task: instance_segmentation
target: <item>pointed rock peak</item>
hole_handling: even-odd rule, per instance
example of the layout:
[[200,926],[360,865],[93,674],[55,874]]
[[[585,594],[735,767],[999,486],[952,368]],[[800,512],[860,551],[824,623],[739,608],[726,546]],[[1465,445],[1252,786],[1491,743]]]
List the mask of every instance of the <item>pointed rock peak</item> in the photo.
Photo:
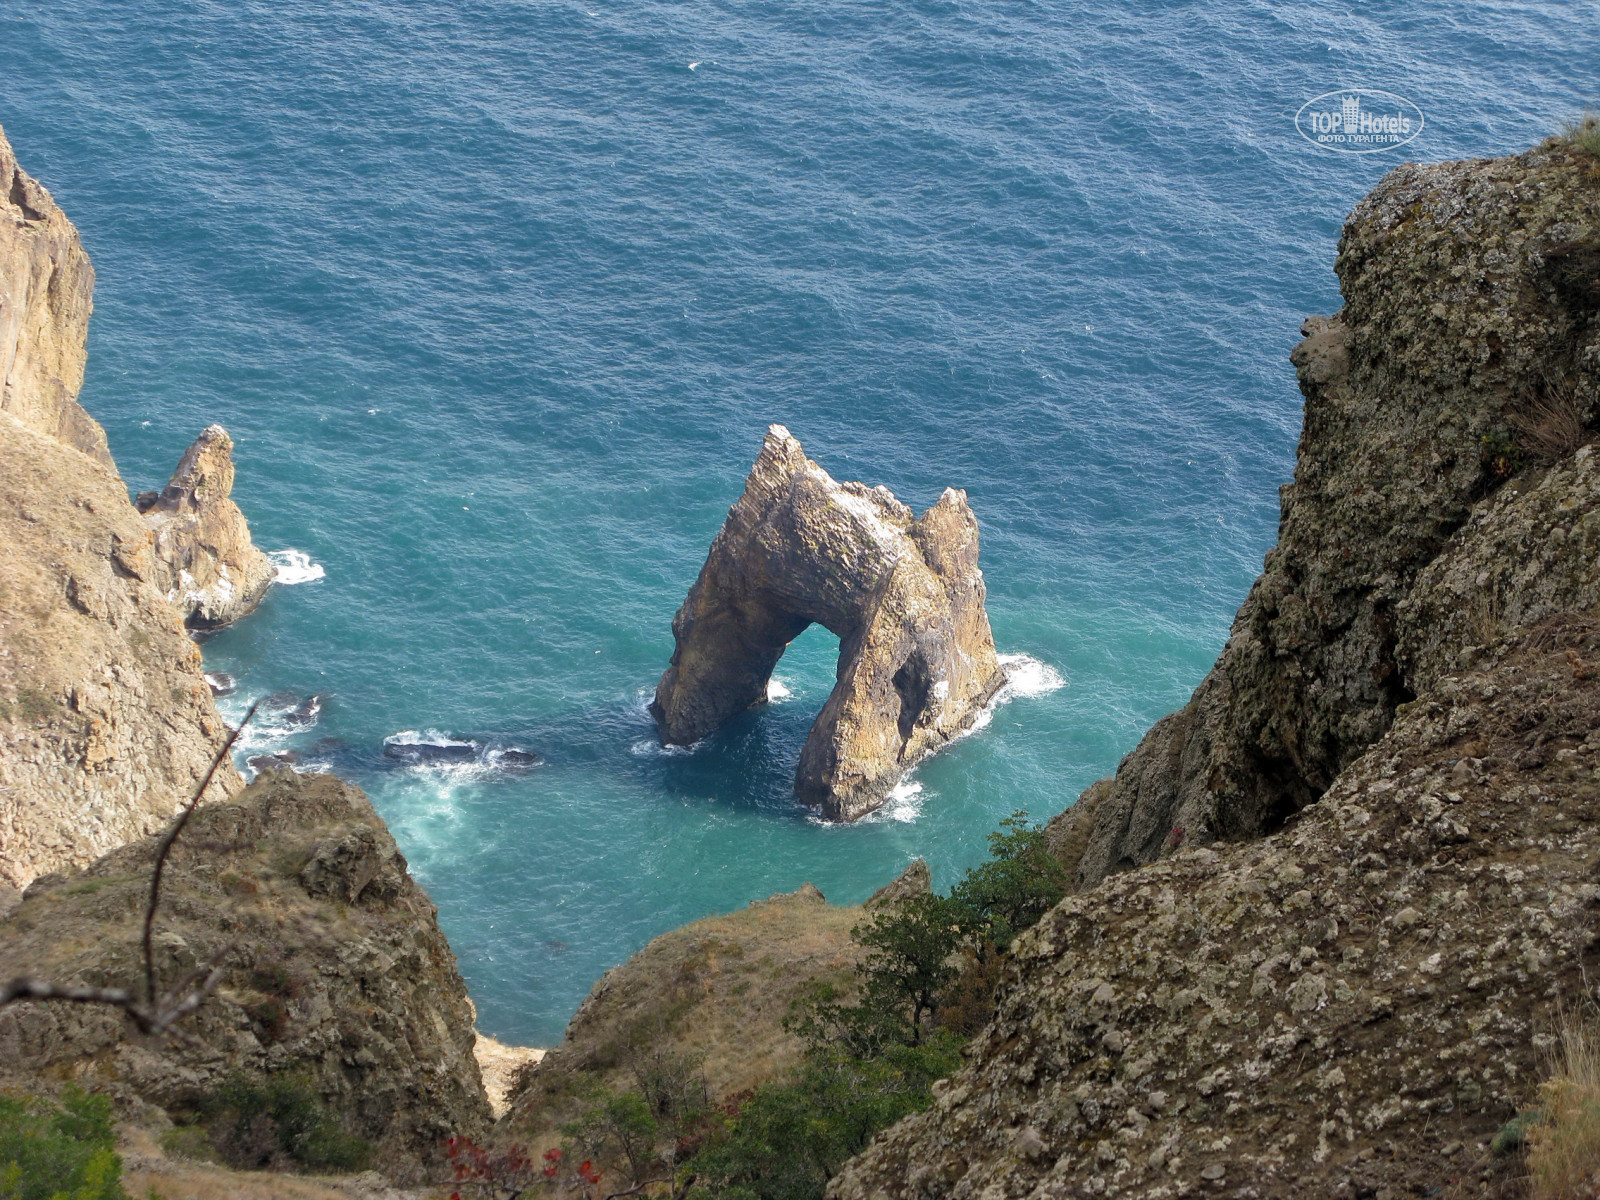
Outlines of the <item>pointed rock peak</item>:
[[675,652],[651,707],[666,744],[689,745],[713,732],[740,712],[764,702],[771,672],[789,643],[812,623],[822,624],[842,639],[838,683],[810,732],[797,773],[796,794],[834,820],[851,820],[878,806],[906,769],[968,726],[1003,683],[984,606],[984,586],[977,565],[977,523],[960,492],[949,492],[919,520],[886,488],[836,480],[806,456],[800,444],[782,425],[774,425],[674,624]]
[[230,497],[235,478],[232,439],[221,425],[209,425],[186,451],[161,494],[141,493],[137,505],[155,536],[155,553],[162,587],[187,624],[194,628],[213,628],[230,623],[254,609],[274,578],[275,568],[253,544],[246,519]]
[[156,510],[172,512],[195,510],[203,504],[229,499],[235,479],[235,468],[232,457],[234,442],[222,426],[214,424],[205,429],[185,452],[171,478],[154,505]]
[[872,894],[863,906],[868,910],[882,908],[916,896],[931,894],[931,872],[925,860],[919,857],[912,862],[898,877]]

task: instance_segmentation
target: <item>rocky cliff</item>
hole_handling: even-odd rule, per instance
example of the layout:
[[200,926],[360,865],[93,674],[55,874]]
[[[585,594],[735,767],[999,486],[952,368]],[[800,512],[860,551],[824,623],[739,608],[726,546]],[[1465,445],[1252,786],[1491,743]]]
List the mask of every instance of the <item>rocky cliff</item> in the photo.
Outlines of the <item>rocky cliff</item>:
[[243,514],[231,498],[235,474],[232,439],[221,426],[213,425],[204,430],[183,455],[169,483],[158,493],[141,493],[137,504],[153,534],[158,586],[190,627],[211,630],[253,612],[273,580],[275,568],[253,543]]
[[1294,483],[1284,488],[1281,533],[1216,665],[1185,710],[1159,723],[1110,780],[1094,786],[1051,832],[1084,886],[1019,941],[992,1021],[929,1112],[898,1124],[833,1182],[832,1199],[1089,1195],[1347,1197],[1422,1194],[1479,1186],[1488,1138],[1532,1093],[1558,1006],[1589,994],[1582,961],[1599,940],[1600,593],[1594,399],[1600,356],[1600,161],[1559,141],[1508,159],[1397,168],[1350,216],[1337,263],[1346,306],[1335,318],[1310,321],[1294,356],[1307,406]]
[[[17,167],[9,144],[0,136],[0,285],[0,365],[5,375],[0,417],[0,892],[25,885],[40,873],[88,863],[111,848],[161,827],[192,790],[226,733],[202,678],[200,656],[165,597],[151,533],[135,511],[106,451],[103,433],[76,403],[93,276],[76,234],[44,189]],[[224,765],[207,799],[226,797],[242,785],[231,765]]]
[[852,820],[878,806],[906,769],[967,727],[1004,683],[984,605],[985,591],[978,561],[978,525],[963,492],[948,488],[936,504],[917,518],[885,488],[835,482],[782,426],[774,425],[673,626],[676,648],[651,705],[665,743],[686,745],[705,737],[740,712],[765,701],[768,679],[788,644],[815,621],[841,639],[837,683],[808,735],[797,770],[796,793],[831,819]]
[[[1398,649],[1424,608],[1406,607],[1420,575],[1487,493],[1519,464],[1498,451],[1520,433],[1587,416],[1600,363],[1600,202],[1593,157],[1560,143],[1511,158],[1397,168],[1356,208],[1345,228],[1336,265],[1345,305],[1333,318],[1311,318],[1293,357],[1306,403],[1294,481],[1282,488],[1279,540],[1237,616],[1219,661],[1183,710],[1160,721],[1110,779],[1092,786],[1052,831],[1085,885],[1188,844],[1267,833],[1312,800],[1389,727],[1397,708],[1427,684]],[[1526,436],[1534,450],[1548,439]]]
[[29,428],[75,448],[111,467],[104,431],[76,402],[85,367],[87,327],[92,306],[93,270],[74,227],[42,186],[21,170],[4,132],[0,127],[0,410]]
[[[223,1081],[295,1074],[307,1077],[349,1132],[375,1143],[382,1172],[399,1181],[415,1181],[444,1161],[444,1139],[453,1134],[481,1135],[490,1117],[473,1051],[472,1011],[456,963],[427,897],[409,876],[395,843],[361,791],[330,777],[272,771],[231,802],[199,809],[169,859],[155,941],[164,984],[169,985],[201,964],[221,963],[229,972],[219,992],[183,1023],[181,1037],[142,1038],[118,1011],[80,1005],[28,1002],[0,1010],[0,1083],[67,1077],[111,1094],[127,1112],[155,1127],[194,1118]],[[139,938],[154,838],[118,850],[79,873],[37,879],[10,920],[0,922],[0,979],[26,972],[56,982],[132,988],[139,986]]]

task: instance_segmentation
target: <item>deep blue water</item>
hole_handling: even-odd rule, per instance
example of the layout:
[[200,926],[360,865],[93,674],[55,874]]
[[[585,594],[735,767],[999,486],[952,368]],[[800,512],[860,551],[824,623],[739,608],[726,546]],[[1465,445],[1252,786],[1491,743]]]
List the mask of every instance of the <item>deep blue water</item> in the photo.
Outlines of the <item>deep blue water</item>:
[[[1016,0],[713,3],[55,0],[0,8],[0,124],[80,228],[99,274],[85,404],[102,422],[130,487],[157,486],[200,427],[220,420],[238,439],[238,498],[265,549],[299,549],[326,578],[273,591],[258,615],[206,644],[207,663],[242,680],[226,711],[279,689],[330,696],[315,728],[292,737],[264,723],[255,747],[344,742],[316,756],[367,787],[438,906],[489,1033],[548,1044],[596,977],[663,929],[812,880],[833,899],[856,902],[920,853],[943,885],[982,855],[984,834],[1013,809],[1059,812],[1199,682],[1275,533],[1277,486],[1291,471],[1301,405],[1286,358],[1303,316],[1338,306],[1332,260],[1342,216],[1397,161],[1491,155],[1524,148],[1600,95],[1600,23],[1591,4],[1042,4]],[[949,484],[967,488],[979,518],[996,641],[1066,681],[999,707],[990,725],[916,771],[921,790],[855,827],[820,826],[793,804],[789,781],[808,724],[831,683],[833,638],[818,629],[800,639],[777,672],[793,694],[685,756],[654,753],[643,703],[671,652],[670,622],[771,421],[783,421],[835,476],[885,484],[920,509]],[[1427,128],[1406,148],[1357,157],[1310,146],[1293,128],[1302,102],[1341,86],[1391,90],[1421,106]],[[529,773],[398,767],[380,753],[386,736],[428,729],[538,750],[548,763]]]

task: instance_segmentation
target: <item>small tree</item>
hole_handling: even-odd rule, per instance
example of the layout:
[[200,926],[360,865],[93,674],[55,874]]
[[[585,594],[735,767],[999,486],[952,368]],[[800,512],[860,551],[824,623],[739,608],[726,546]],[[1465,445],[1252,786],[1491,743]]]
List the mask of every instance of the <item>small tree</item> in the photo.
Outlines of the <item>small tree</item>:
[[1028,824],[1026,811],[1018,811],[1002,821],[1000,829],[987,836],[992,858],[969,870],[952,891],[950,898],[966,912],[969,938],[991,942],[998,951],[1006,952],[1015,936],[1036,923],[1067,894],[1068,874],[1047,848],[1043,827]]
[[884,1013],[897,1014],[907,1022],[910,1046],[921,1045],[924,1018],[932,1015],[942,993],[958,973],[952,959],[972,918],[965,906],[947,897],[921,895],[908,898],[880,911],[870,923],[852,929],[852,937],[868,951],[858,971],[862,979],[862,1006]]

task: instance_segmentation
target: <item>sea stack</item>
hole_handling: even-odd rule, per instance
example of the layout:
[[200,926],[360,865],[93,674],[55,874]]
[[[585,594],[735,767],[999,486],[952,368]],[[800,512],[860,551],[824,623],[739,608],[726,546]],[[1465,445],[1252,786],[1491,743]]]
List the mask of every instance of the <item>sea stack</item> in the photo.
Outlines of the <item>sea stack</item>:
[[230,435],[220,425],[207,427],[184,454],[168,484],[160,493],[141,493],[138,506],[155,536],[154,549],[160,575],[158,582],[189,628],[208,629],[228,624],[252,612],[274,579],[274,566],[252,543],[246,519],[230,497],[235,475]]
[[796,795],[832,820],[850,821],[876,808],[908,768],[967,727],[1004,683],[985,609],[985,586],[978,565],[978,527],[964,492],[950,488],[919,518],[885,488],[838,482],[806,456],[800,444],[782,425],[772,425],[757,459],[674,623],[675,651],[650,707],[666,745],[687,745],[706,737],[738,713],[764,702],[771,673],[789,643],[815,621],[840,637],[838,681],[809,733],[797,770]]

